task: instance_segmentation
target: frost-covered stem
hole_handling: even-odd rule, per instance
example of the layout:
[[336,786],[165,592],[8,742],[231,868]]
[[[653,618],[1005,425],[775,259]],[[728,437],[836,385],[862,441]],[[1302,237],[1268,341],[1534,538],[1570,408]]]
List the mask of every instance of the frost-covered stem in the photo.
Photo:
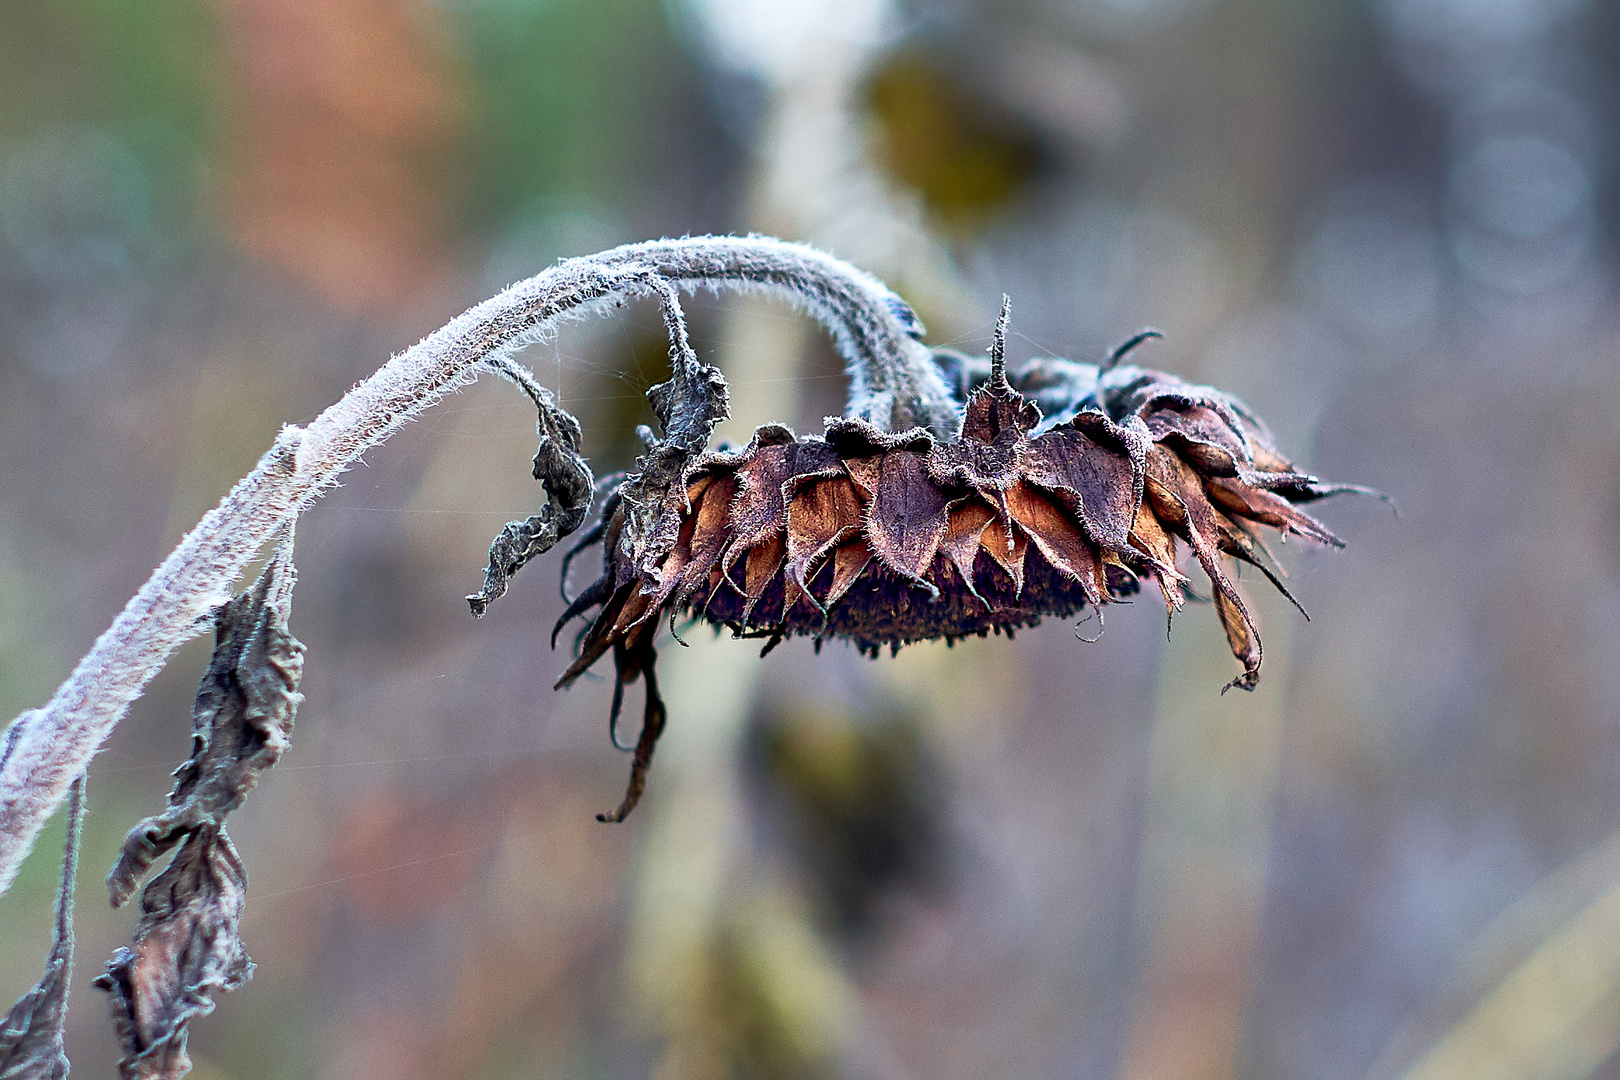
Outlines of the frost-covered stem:
[[763,237],[700,237],[646,242],[559,263],[465,312],[360,383],[306,427],[286,426],[256,467],[180,542],[44,706],[26,711],[13,722],[0,745],[0,893],[8,887],[38,834],[112,729],[179,645],[208,629],[211,614],[259,551],[314,502],[364,453],[443,396],[474,379],[477,364],[502,358],[539,339],[561,318],[608,306],[622,297],[656,295],[659,277],[683,287],[772,292],[806,311],[826,326],[846,361],[851,381],[850,412],[886,429],[928,426],[942,436],[954,433],[955,404],[919,340],[920,326],[902,301],[872,276],[812,248]]
[[908,306],[878,279],[814,248],[758,237],[702,237],[628,245],[597,256],[609,265],[649,270],[690,290],[700,286],[770,292],[812,315],[832,334],[850,376],[848,415],[866,419],[885,431],[927,427],[942,437],[954,437],[959,420],[957,405],[920,339],[923,329]]

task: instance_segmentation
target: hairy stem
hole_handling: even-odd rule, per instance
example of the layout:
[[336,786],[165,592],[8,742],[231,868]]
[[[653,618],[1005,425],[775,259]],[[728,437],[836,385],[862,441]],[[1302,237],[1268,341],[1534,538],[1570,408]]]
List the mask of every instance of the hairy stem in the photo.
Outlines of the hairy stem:
[[659,296],[665,281],[681,288],[770,291],[803,309],[827,327],[848,366],[851,413],[890,431],[923,426],[944,437],[955,433],[955,403],[919,339],[921,328],[905,303],[872,276],[814,249],[763,237],[700,237],[646,242],[559,263],[467,311],[389,362],[303,428],[287,425],[255,468],[189,533],[142,587],[47,703],[17,716],[0,743],[0,894],[8,888],[39,832],[107,736],[180,644],[209,629],[209,617],[259,551],[313,503],[364,453],[442,397],[472,380],[480,363],[497,361],[544,337],[557,320],[633,296]]

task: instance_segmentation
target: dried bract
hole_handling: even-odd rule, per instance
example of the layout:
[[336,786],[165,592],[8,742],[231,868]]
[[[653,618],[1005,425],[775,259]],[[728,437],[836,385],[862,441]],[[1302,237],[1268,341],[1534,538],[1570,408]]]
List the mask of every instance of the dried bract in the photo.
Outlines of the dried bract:
[[[661,439],[645,428],[640,430],[647,449],[636,461],[636,468],[617,482],[607,500],[602,519],[565,558],[564,566],[582,548],[601,541],[610,561],[622,563],[625,578],[632,576],[631,566],[663,557],[677,541],[681,517],[665,509],[680,500],[695,462],[702,457],[713,429],[729,416],[728,389],[718,368],[700,363],[692,348],[677,288],[661,275],[649,272],[640,277],[659,299],[671,343],[672,379],[649,388],[646,395],[664,432]],[[624,686],[639,679],[645,684],[646,696],[641,735],[636,745],[632,774],[623,803],[613,813],[597,815],[602,821],[621,821],[639,800],[654,748],[665,724],[666,710],[657,689],[651,634],[614,642],[617,679],[610,721],[610,735],[618,745],[616,729]],[[614,571],[610,570],[569,607],[570,615],[611,600]],[[476,616],[492,597],[487,583],[484,593],[469,598]],[[586,500],[581,504],[580,517],[590,502],[589,471],[584,471]],[[495,571],[496,546],[491,548],[490,581]],[[496,542],[497,547],[518,523],[512,523]],[[542,453],[546,448],[542,403]]]
[[179,769],[168,809],[133,828],[107,883],[114,907],[126,901],[152,862],[179,843],[180,848],[168,865],[141,893],[142,913],[131,948],[119,948],[95,984],[111,994],[114,1020],[124,1052],[119,1071],[125,1078],[181,1077],[191,1068],[186,1052],[186,1026],[191,1018],[213,1010],[213,992],[238,988],[253,969],[237,934],[246,888],[246,871],[224,828],[224,821],[256,784],[259,772],[274,765],[287,745],[298,703],[304,646],[291,636],[287,623],[294,580],[290,538],[284,541],[253,587],[220,607],[215,618],[216,647],[195,702],[192,758]]
[[556,405],[550,391],[536,383],[530,373],[510,361],[502,360],[491,365],[522,388],[538,408],[537,430],[539,443],[531,471],[547,492],[547,504],[526,520],[509,522],[491,544],[484,588],[467,598],[474,616],[481,617],[492,601],[504,594],[509,577],[529,561],[542,554],[579,527],[589,512],[594,482],[591,472],[580,452],[581,428],[576,418]]
[[[1268,528],[1338,547],[1341,542],[1297,505],[1346,489],[1298,472],[1276,449],[1266,427],[1234,397],[1157,372],[1116,365],[1123,353],[1151,334],[1139,335],[1101,366],[1051,360],[1020,374],[1034,392],[1025,394],[1003,369],[1003,323],[986,373],[949,355],[940,362],[968,390],[957,437],[944,442],[921,429],[889,434],[861,419],[830,419],[820,436],[799,436],[779,425],[762,425],[742,451],[697,454],[655,504],[646,493],[607,501],[601,522],[584,540],[603,545],[603,573],[567,610],[562,622],[599,607],[558,687],[568,685],[611,649],[617,666],[616,717],[624,684],[649,676],[649,711],[621,818],[635,804],[664,715],[651,682],[653,640],[664,616],[689,615],[774,645],[789,636],[844,637],[873,654],[917,641],[999,633],[1123,600],[1137,592],[1143,576],[1157,585],[1171,613],[1183,605],[1187,580],[1178,568],[1179,547],[1186,546],[1211,580],[1217,611],[1242,671],[1230,685],[1252,690],[1258,681],[1262,647],[1251,616],[1226,571],[1225,559],[1255,564],[1276,584],[1260,534]],[[1055,409],[1045,420],[1037,398]]]

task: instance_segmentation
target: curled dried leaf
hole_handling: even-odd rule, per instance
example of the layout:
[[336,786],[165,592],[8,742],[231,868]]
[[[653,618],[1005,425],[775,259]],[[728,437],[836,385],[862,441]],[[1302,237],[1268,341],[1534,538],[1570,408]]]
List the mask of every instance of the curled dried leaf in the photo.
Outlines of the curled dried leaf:
[[467,598],[473,615],[481,618],[490,603],[504,594],[509,578],[531,560],[551,549],[563,538],[578,529],[589,513],[594,487],[593,475],[580,452],[581,429],[577,419],[557,405],[549,390],[539,385],[528,372],[510,361],[499,361],[493,366],[527,392],[537,407],[538,448],[533,460],[532,475],[542,483],[548,500],[538,513],[524,520],[508,522],[491,544],[483,589]]
[[297,690],[302,670],[304,647],[288,631],[291,595],[296,579],[289,541],[281,545],[254,585],[219,608],[215,616],[216,645],[193,707],[193,756],[176,771],[177,782],[164,812],[145,819],[129,832],[119,859],[107,879],[113,906],[126,902],[139,881],[158,858],[195,831],[208,826],[219,827],[256,784],[260,772],[275,765],[288,744],[301,694]]
[[[691,346],[676,287],[658,274],[639,272],[631,276],[659,297],[671,341],[672,377],[650,388],[646,395],[664,431],[662,439],[646,433],[647,450],[613,491],[613,510],[602,517],[604,526],[620,514],[630,525],[617,531],[617,538],[634,544],[622,553],[633,561],[662,560],[674,543],[680,525],[665,512],[667,503],[676,502],[689,509],[683,490],[693,460],[702,453],[715,426],[729,416],[727,386],[718,368],[700,363]],[[517,365],[505,361],[497,367],[526,390],[540,409],[540,450],[534,461],[534,474],[546,487],[548,502],[534,518],[508,524],[492,544],[484,589],[468,598],[474,616],[481,616],[492,601],[504,593],[508,578],[530,560],[548,550],[584,523],[592,501],[594,481],[580,452],[580,427],[572,416],[555,405],[550,394]],[[608,544],[610,558],[619,545]]]
[[193,1018],[213,1011],[215,993],[237,989],[247,981],[254,968],[237,935],[248,882],[240,858],[224,831],[211,823],[192,831],[167,867],[142,891],[142,915],[131,947],[118,949],[94,985],[110,993],[115,1029],[124,1053],[118,1065],[122,1080],[179,1080],[192,1066],[187,1051],[187,1026]]
[[154,861],[179,845],[168,865],[141,893],[142,912],[131,947],[118,949],[95,984],[110,993],[115,1025],[124,1053],[118,1068],[126,1080],[182,1077],[191,1067],[186,1051],[187,1025],[192,1018],[213,1011],[213,993],[237,988],[249,978],[253,966],[237,936],[246,888],[246,871],[224,828],[225,820],[256,784],[261,771],[274,765],[287,746],[301,695],[298,691],[304,649],[287,628],[294,579],[290,537],[282,543],[254,585],[219,608],[215,617],[216,646],[194,705],[193,755],[179,770],[167,810],[140,823],[130,833],[107,882],[114,907],[124,903]]

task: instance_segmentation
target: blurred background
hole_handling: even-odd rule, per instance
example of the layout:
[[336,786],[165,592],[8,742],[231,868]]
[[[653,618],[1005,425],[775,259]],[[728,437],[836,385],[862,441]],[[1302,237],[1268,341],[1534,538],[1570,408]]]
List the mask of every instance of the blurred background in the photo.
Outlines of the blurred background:
[[[231,822],[253,882],[242,932],[259,972],[192,1029],[197,1078],[1314,1078],[1620,1078],[1620,320],[1614,269],[1620,230],[1620,6],[1588,0],[5,0],[0,28],[0,718],[43,701],[171,546],[273,440],[457,311],[559,258],[658,235],[758,230],[818,244],[881,276],[915,304],[936,344],[983,350],[1002,291],[1014,297],[1011,357],[1095,358],[1145,324],[1167,331],[1142,361],[1244,396],[1307,469],[1391,492],[1402,509],[1343,499],[1321,509],[1347,551],[1285,550],[1310,621],[1255,588],[1267,655],[1257,693],[1219,695],[1235,670],[1207,605],[1182,613],[1168,642],[1155,604],[1113,610],[1097,644],[1063,626],[872,661],[794,641],[760,661],[757,644],[695,632],[660,654],[671,718],[645,801],[625,826],[599,826],[629,768],[606,740],[607,682],[550,691],[566,659],[545,642],[560,607],[554,555],[529,568],[481,623],[467,617],[492,535],[537,507],[532,406],[486,378],[373,452],[300,526],[293,629],[310,647],[294,747]],[[127,827],[163,806],[209,641],[184,649],[112,738],[92,771],[69,1048],[77,1076],[111,1076],[117,1052],[94,976],[136,919],[107,909],[100,881]],[[702,296],[688,302],[696,343],[733,381],[732,440],[771,419],[811,432],[843,405],[840,367],[822,333],[779,304]],[[629,463],[666,350],[657,309],[636,304],[607,320],[573,324],[523,357],[580,417],[598,476]],[[32,985],[47,948],[60,821],[0,904],[0,1005]]]

